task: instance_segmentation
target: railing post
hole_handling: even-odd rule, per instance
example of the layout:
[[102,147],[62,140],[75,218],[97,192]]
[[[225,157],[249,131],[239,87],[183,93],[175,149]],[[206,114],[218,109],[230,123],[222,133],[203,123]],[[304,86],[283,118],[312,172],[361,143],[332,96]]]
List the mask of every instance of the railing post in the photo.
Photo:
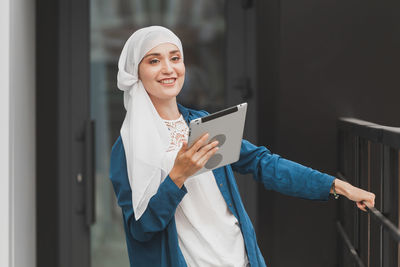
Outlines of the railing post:
[[[355,168],[354,173],[354,185],[360,188],[360,137],[356,135],[354,139],[355,139],[355,145],[354,149],[355,149],[354,153],[355,155],[354,164]],[[354,245],[358,252],[360,249],[360,214],[358,210],[357,209],[355,213],[354,211]]]
[[[338,248],[339,258],[339,266],[353,266],[354,262],[357,266],[380,267],[400,267],[400,200],[399,196],[400,190],[400,128],[388,127],[350,118],[342,118],[338,123],[339,142],[338,175],[340,179],[347,180],[342,174],[348,175],[349,181],[353,184],[376,194],[375,207],[367,208],[368,214],[361,212],[343,198],[339,201],[338,220],[337,226],[342,242],[342,248]],[[342,249],[345,244],[346,251]]]

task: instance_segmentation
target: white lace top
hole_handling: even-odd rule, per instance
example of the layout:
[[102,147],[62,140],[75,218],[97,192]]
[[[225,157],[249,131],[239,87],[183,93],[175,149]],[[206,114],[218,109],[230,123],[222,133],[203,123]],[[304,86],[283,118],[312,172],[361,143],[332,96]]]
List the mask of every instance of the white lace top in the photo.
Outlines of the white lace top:
[[[233,267],[241,267],[248,266],[248,262],[242,233],[236,218],[230,211],[219,189],[212,171],[210,171],[188,178],[185,182],[185,186],[188,192],[178,206],[175,215],[179,246],[181,250],[186,262],[189,267],[212,267],[216,266]],[[188,139],[188,127],[182,116],[176,120],[164,120],[171,134],[171,140],[167,155],[166,162],[168,173],[172,168],[177,154],[182,145],[182,141]]]
[[165,123],[169,130],[171,135],[170,138],[170,145],[166,152],[169,152],[175,150],[179,150],[181,146],[182,142],[182,141],[187,140],[189,130],[187,125],[183,118],[182,114],[178,119],[174,120],[164,120]]

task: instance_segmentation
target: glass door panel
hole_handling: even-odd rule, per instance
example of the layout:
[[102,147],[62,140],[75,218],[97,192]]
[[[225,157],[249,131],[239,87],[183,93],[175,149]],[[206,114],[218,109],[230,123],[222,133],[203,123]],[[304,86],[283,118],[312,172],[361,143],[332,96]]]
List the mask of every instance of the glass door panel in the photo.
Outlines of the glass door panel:
[[95,134],[96,138],[96,186],[96,221],[91,230],[91,265],[98,267],[110,267],[129,266],[121,212],[116,200],[109,177],[109,160],[112,145],[118,136],[125,113],[123,105],[123,93],[116,87],[117,65],[119,55],[125,42],[134,31],[142,27],[153,25],[163,25],[175,32],[182,40],[184,51],[186,71],[185,83],[177,101],[188,107],[206,109],[211,112],[225,107],[226,91],[225,77],[226,20],[226,0],[121,0],[117,1],[103,0],[91,0],[91,52],[91,116],[96,122]]

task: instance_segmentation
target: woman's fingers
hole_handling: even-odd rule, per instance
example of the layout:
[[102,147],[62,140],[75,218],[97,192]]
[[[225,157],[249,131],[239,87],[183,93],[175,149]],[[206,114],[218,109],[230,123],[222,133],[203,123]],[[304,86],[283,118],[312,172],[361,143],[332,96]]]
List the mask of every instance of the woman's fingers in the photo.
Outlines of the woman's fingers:
[[198,150],[193,156],[194,161],[197,161],[203,157],[208,151],[212,149],[218,145],[218,141],[214,141],[210,143],[206,145],[205,145]]
[[358,201],[369,207],[373,207],[375,204],[375,194],[372,193],[367,191],[363,191],[364,195],[363,193],[362,195]]
[[198,162],[199,162],[199,164],[203,167],[212,156],[218,151],[219,147],[215,146],[215,147],[209,150],[200,158]]
[[195,173],[203,167],[211,156],[218,150],[217,146],[219,141],[215,141],[211,143],[204,145],[208,138],[208,134],[204,134],[201,138],[194,143],[189,149],[187,143],[188,142],[183,142],[181,148],[178,153],[173,167],[170,173],[170,177],[175,181],[176,179],[179,183],[184,182],[187,178]]
[[356,202],[357,207],[362,210],[365,211],[366,211],[365,206],[366,205],[361,202]]
[[361,201],[357,201],[356,203],[358,208],[364,211],[368,211],[366,209],[366,207],[374,207],[375,203],[375,195],[373,193],[367,192],[366,196]]
[[371,193],[369,193],[369,197],[364,201],[367,206],[369,206],[373,207],[375,204],[375,194]]
[[365,206],[370,207],[374,207],[375,203],[375,195],[372,193],[368,192],[369,194],[366,198],[366,199],[361,202],[363,204],[364,208]]
[[[375,203],[375,194],[354,186],[346,182],[340,181],[342,180],[337,180],[337,187],[336,189],[341,192],[350,200],[354,201],[359,209],[364,210],[362,211],[367,211],[366,208],[369,207],[374,207]],[[336,181],[335,183],[335,188],[336,186]]]
[[209,136],[209,134],[207,133],[205,133],[188,149],[189,153],[193,155],[194,154],[205,144]]
[[350,192],[346,195],[349,199],[359,203],[365,202],[363,203],[367,205],[368,206],[374,206],[375,202],[375,194],[372,193],[367,191],[360,188],[355,187],[350,185],[350,190],[347,192]]

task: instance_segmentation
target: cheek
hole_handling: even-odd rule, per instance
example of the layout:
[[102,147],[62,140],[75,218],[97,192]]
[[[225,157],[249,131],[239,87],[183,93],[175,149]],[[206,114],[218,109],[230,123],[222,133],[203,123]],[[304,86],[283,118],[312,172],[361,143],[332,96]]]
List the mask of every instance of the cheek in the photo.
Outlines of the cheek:
[[185,74],[185,66],[183,63],[177,68],[177,72],[179,76],[184,76]]
[[139,67],[139,78],[142,82],[143,84],[147,84],[153,81],[155,81],[154,80],[156,76],[156,72],[153,68],[146,66],[142,66],[144,65],[140,66]]

